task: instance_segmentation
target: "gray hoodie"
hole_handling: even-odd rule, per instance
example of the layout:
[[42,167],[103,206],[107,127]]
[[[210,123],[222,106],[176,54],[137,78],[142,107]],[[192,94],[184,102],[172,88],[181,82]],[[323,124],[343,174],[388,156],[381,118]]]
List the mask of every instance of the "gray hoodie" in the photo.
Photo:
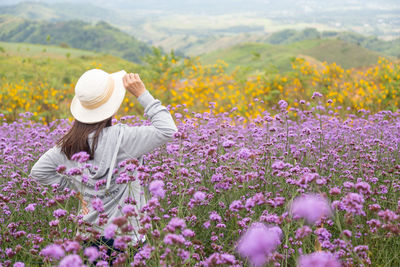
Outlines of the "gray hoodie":
[[[42,155],[31,169],[31,176],[43,185],[59,184],[61,190],[66,187],[81,193],[85,202],[87,202],[89,211],[82,219],[96,226],[98,219],[98,212],[92,208],[91,200],[96,197],[100,198],[103,202],[104,206],[104,211],[108,216],[108,223],[101,228],[96,228],[101,231],[115,218],[123,215],[119,208],[125,206],[124,202],[126,198],[131,197],[135,199],[137,212],[146,204],[143,188],[137,178],[134,182],[119,184],[115,182],[118,176],[109,171],[118,168],[118,163],[128,159],[137,159],[140,165],[143,164],[143,155],[166,143],[172,139],[175,132],[177,132],[177,128],[171,115],[165,107],[147,91],[138,97],[138,101],[144,108],[144,115],[150,119],[152,125],[148,126],[130,126],[123,124],[118,124],[104,128],[99,137],[97,147],[94,154],[94,159],[86,162],[94,166],[84,172],[89,178],[87,183],[81,183],[82,178],[80,175],[76,176],[70,176],[59,174],[56,170],[58,166],[63,165],[67,167],[67,169],[79,167],[81,163],[69,160],[61,151],[59,146],[55,146]],[[138,218],[133,218],[131,222],[135,230],[132,243],[139,239],[139,235],[136,231],[138,228]],[[95,185],[99,180],[107,180],[106,186],[102,186],[96,192]],[[94,133],[90,133],[88,142],[91,145]],[[97,165],[98,169],[92,168]]]

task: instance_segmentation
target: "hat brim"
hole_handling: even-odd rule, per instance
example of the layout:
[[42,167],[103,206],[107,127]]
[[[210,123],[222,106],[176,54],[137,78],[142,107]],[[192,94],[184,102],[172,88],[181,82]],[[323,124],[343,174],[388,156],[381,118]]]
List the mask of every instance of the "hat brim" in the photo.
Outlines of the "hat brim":
[[123,70],[118,72],[112,73],[110,74],[114,82],[114,88],[113,92],[108,101],[99,107],[94,109],[88,109],[82,106],[76,95],[72,100],[70,110],[74,118],[79,121],[84,123],[91,124],[99,122],[109,118],[113,116],[117,112],[123,101],[126,93],[122,78],[127,72]]

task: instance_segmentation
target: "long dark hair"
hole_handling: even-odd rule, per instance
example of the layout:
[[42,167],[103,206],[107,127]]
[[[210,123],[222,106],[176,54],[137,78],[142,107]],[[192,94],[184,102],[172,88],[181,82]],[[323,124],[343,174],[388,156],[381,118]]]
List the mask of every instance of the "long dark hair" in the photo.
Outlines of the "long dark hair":
[[[88,124],[80,122],[75,120],[72,126],[68,132],[57,142],[57,145],[61,147],[61,151],[66,155],[69,160],[71,160],[72,155],[82,151],[86,152],[90,155],[89,159],[93,159],[95,150],[97,146],[99,136],[101,132],[104,128],[112,125],[112,117],[106,120],[96,123],[92,124]],[[89,146],[88,140],[88,136],[91,132],[95,132],[93,138],[92,147]]]

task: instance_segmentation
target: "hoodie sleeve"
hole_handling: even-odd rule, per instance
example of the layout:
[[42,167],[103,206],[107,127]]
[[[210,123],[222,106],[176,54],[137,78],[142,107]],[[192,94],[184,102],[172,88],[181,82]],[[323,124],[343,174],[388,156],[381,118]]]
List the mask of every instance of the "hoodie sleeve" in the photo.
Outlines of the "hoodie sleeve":
[[122,141],[121,146],[130,157],[137,158],[172,140],[174,135],[178,130],[170,113],[165,106],[161,105],[160,100],[156,99],[146,90],[143,94],[138,97],[138,101],[144,108],[144,116],[150,118],[152,126],[135,126],[131,127],[127,126]]
[[56,147],[53,147],[40,157],[38,161],[35,163],[31,169],[30,176],[38,182],[43,185],[59,184],[59,189],[63,189],[68,186],[68,181],[66,177],[60,174],[56,171],[59,165],[56,160],[57,154],[58,152]]

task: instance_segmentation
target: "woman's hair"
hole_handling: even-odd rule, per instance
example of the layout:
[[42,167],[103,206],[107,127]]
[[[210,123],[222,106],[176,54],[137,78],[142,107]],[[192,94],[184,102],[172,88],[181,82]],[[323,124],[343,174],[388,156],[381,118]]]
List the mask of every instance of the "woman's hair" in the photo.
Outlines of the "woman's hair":
[[[90,155],[89,159],[93,159],[95,150],[97,146],[99,136],[101,132],[104,128],[112,125],[112,117],[103,121],[93,124],[88,124],[80,122],[75,120],[72,126],[68,132],[57,142],[57,145],[61,147],[61,151],[66,155],[69,160],[71,160],[72,155],[82,151],[86,152]],[[88,136],[91,132],[95,132],[93,138],[92,147],[89,147]]]

